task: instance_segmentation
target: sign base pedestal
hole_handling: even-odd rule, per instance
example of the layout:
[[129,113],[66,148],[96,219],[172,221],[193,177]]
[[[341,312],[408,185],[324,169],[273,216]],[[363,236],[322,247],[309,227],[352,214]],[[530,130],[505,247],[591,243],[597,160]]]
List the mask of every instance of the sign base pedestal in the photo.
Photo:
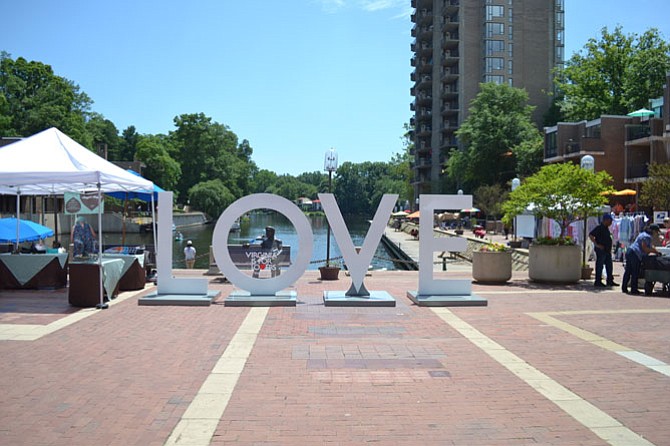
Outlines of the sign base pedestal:
[[343,307],[362,306],[389,307],[396,307],[396,300],[386,291],[369,291],[370,295],[368,296],[347,296],[345,291],[324,291],[323,295],[324,305],[327,306],[336,306]]
[[285,306],[296,306],[297,294],[295,291],[280,291],[272,295],[253,295],[247,291],[240,290],[231,292],[224,302],[224,306],[237,306],[260,307]]
[[465,295],[419,295],[417,291],[407,291],[407,297],[419,306],[432,306],[436,307],[457,306],[487,306],[488,302],[487,299],[481,297],[473,294]]
[[156,292],[151,293],[139,299],[138,300],[138,305],[155,306],[210,306],[213,299],[217,297],[220,293],[220,291],[212,290],[208,290],[206,295],[196,294],[159,294]]

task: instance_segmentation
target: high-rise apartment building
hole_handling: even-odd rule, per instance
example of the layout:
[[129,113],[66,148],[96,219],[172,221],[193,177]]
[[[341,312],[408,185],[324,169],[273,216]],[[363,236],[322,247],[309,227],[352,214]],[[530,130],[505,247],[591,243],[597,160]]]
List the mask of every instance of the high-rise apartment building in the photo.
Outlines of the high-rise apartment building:
[[467,116],[469,105],[479,91],[479,84],[485,82],[506,83],[514,87],[527,89],[531,105],[537,106],[532,119],[540,126],[544,114],[551,104],[549,93],[553,91],[552,70],[564,62],[564,0],[412,0],[413,42],[411,64],[414,69],[410,77],[414,83],[411,93],[414,98],[410,108],[415,113],[410,123],[413,129],[414,151],[414,184],[415,196],[424,193],[456,193],[443,190],[442,173],[449,151],[459,145],[455,133]]

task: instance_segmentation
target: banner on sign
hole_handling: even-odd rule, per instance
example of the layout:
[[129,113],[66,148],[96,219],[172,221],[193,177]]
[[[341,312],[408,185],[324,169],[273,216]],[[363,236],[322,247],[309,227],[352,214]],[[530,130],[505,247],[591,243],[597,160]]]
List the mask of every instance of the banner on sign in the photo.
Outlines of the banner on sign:
[[65,214],[91,214],[104,213],[104,199],[100,203],[97,190],[89,193],[64,193]]

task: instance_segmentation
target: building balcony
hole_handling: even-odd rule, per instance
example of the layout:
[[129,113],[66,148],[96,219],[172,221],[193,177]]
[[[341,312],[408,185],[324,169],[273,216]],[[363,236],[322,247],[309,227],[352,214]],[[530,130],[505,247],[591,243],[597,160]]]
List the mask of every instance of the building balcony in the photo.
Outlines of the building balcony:
[[449,100],[454,100],[458,98],[458,92],[456,88],[451,85],[448,85],[443,88],[441,95],[442,99]]
[[632,180],[646,178],[648,177],[648,162],[643,164],[634,164],[627,166],[626,171],[626,180]]
[[445,0],[443,10],[442,10],[444,15],[448,15],[453,14],[458,12],[460,4],[460,0]]
[[456,16],[445,16],[444,19],[442,26],[442,31],[445,32],[453,33],[458,34],[459,28],[459,18]]
[[458,128],[458,124],[454,121],[447,121],[443,123],[441,131],[445,132],[455,132]]
[[459,42],[459,32],[444,32],[442,42],[442,47],[445,49],[457,49]]
[[443,51],[442,56],[442,64],[445,66],[458,66],[459,60],[459,53],[457,49],[448,49]]
[[431,167],[431,163],[429,159],[423,158],[418,158],[418,160],[415,164],[415,168],[420,169],[430,169]]
[[429,110],[422,110],[417,113],[417,118],[420,123],[425,121],[430,122],[432,118],[432,112]]
[[581,150],[581,143],[579,142],[569,142],[565,144],[564,149],[564,153],[565,155],[574,154],[578,154]]
[[444,82],[451,83],[457,80],[459,76],[458,66],[453,66],[451,67],[445,67],[442,71],[441,81]]
[[651,129],[649,125],[626,125],[626,141],[633,141],[639,139],[646,138],[651,136]]
[[433,104],[432,103],[432,94],[421,92],[416,98],[416,104],[424,106]]
[[451,116],[456,115],[458,114],[460,110],[457,103],[445,103],[442,108],[441,111],[442,116]]
[[418,141],[418,142],[416,146],[417,153],[422,154],[430,153],[431,149],[430,145],[428,142],[422,141]]

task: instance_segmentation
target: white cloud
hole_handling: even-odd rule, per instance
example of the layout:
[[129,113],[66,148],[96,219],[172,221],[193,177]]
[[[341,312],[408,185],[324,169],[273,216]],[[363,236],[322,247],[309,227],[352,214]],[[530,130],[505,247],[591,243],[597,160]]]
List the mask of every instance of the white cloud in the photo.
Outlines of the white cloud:
[[361,6],[364,10],[373,12],[375,11],[387,9],[395,7],[398,3],[397,0],[364,0],[361,2]]
[[368,12],[374,12],[393,9],[401,10],[394,18],[402,18],[409,17],[413,9],[408,6],[408,0],[316,0],[316,3],[321,4],[323,10],[329,13],[334,13],[349,7],[359,8]]
[[316,0],[316,3],[320,3],[324,11],[330,13],[334,13],[342,9],[346,6],[346,0]]

